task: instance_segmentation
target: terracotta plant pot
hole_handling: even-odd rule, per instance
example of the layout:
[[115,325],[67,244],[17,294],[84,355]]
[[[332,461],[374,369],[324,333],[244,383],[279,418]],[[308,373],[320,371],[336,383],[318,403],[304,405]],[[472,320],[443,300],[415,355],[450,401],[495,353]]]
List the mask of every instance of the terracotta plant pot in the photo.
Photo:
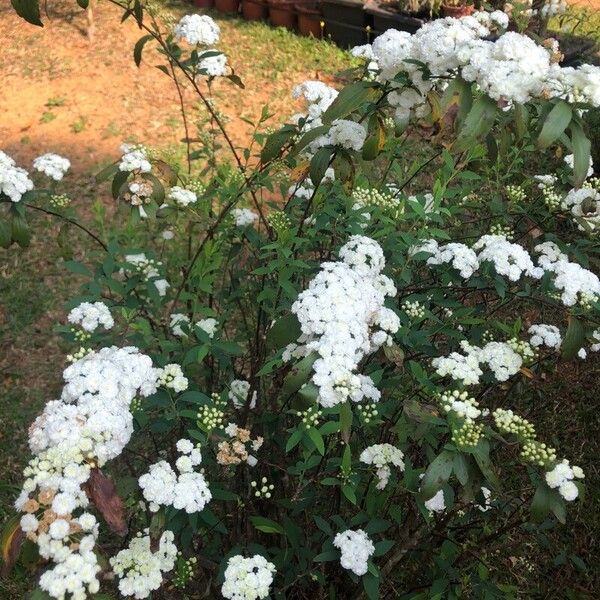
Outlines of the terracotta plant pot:
[[268,6],[264,0],[242,0],[241,3],[243,17],[247,20],[266,20],[268,13]]
[[201,8],[212,8],[214,5],[214,0],[193,0],[193,3],[196,7]]
[[448,17],[459,18],[472,15],[475,9],[473,5],[458,6],[454,6],[442,5],[441,13],[444,17]]
[[218,11],[223,13],[234,14],[239,11],[239,6],[240,0],[214,0],[215,7]]
[[311,36],[317,39],[322,38],[322,30],[321,30],[322,14],[319,4],[308,3],[310,4],[295,4],[298,20],[298,28],[300,33],[305,36],[309,37]]
[[269,12],[269,17],[272,25],[278,27],[284,27],[290,30],[294,30],[296,26],[296,13],[294,7],[294,2],[289,0],[268,0]]

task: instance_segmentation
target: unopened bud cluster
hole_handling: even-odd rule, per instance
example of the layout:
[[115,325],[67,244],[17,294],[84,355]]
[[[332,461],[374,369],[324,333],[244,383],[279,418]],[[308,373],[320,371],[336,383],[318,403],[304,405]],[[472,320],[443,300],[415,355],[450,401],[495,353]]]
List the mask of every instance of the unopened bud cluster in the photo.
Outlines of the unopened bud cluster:
[[185,588],[195,575],[195,566],[197,562],[197,557],[191,557],[187,559],[183,559],[180,552],[178,554],[177,571],[173,579],[174,586],[180,589]]
[[531,363],[535,359],[537,354],[535,350],[529,342],[516,339],[518,338],[510,338],[507,343],[510,347],[518,354],[522,357],[525,363]]
[[521,456],[523,460],[542,466],[549,466],[557,460],[556,450],[549,446],[536,440],[528,440],[523,445],[521,452]]
[[260,481],[260,483],[256,481],[252,481],[250,484],[254,491],[254,496],[258,498],[263,498],[270,499],[274,489],[274,485],[268,483],[268,479],[264,476]]
[[362,420],[365,424],[369,424],[373,420],[377,418],[378,414],[377,405],[374,403],[368,403],[364,404],[358,404],[358,411],[360,416]]
[[425,317],[425,307],[418,301],[405,301],[402,305],[402,309],[410,318],[415,319],[421,319]]
[[71,204],[71,199],[65,194],[52,194],[49,199],[49,203],[52,208],[64,208]]
[[323,414],[322,411],[315,406],[310,406],[307,410],[303,411],[297,411],[297,417],[301,418],[301,422],[308,428],[317,427]]
[[288,230],[291,226],[291,222],[289,217],[282,211],[275,211],[267,216],[267,222],[274,230],[279,232]]
[[508,197],[510,201],[515,202],[523,202],[526,198],[526,193],[523,187],[515,185],[508,185],[506,188],[506,192]]

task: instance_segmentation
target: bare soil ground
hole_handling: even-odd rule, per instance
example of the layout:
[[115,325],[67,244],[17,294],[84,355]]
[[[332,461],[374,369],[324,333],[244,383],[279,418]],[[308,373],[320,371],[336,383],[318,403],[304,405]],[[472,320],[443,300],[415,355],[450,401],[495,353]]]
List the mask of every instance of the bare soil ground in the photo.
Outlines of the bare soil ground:
[[[134,44],[143,35],[131,18],[120,25],[120,11],[106,2],[98,2],[94,12],[96,34],[93,42],[88,41],[86,15],[73,0],[50,0],[44,28],[33,27],[18,18],[6,0],[0,8],[0,37],[3,48],[0,58],[0,146],[25,167],[36,156],[46,151],[54,151],[70,157],[76,169],[91,167],[117,156],[119,144],[126,139],[164,147],[182,138],[178,98],[172,82],[154,66],[162,61],[157,52],[148,45],[141,68],[136,68],[132,55]],[[290,114],[298,111],[289,97],[292,86],[308,78],[331,78],[330,74],[343,65],[344,55],[329,43],[305,40],[262,24],[251,24],[238,19],[225,19],[215,16],[222,29],[222,48],[230,58],[230,62],[247,85],[242,91],[226,81],[217,81],[213,87],[219,110],[234,117],[228,128],[237,144],[247,140],[249,127],[240,117],[256,119],[265,103],[278,114]],[[191,6],[180,3],[172,10],[175,16],[195,10]],[[189,89],[185,97],[192,98]]]

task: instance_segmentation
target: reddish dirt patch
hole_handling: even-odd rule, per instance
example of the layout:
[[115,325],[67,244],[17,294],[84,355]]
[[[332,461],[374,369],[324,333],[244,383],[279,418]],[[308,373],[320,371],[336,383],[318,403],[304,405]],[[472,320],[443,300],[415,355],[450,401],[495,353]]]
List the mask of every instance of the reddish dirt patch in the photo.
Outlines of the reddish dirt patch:
[[[94,167],[99,162],[117,158],[119,144],[126,139],[164,147],[183,138],[177,93],[172,82],[154,66],[165,61],[148,45],[141,68],[136,67],[132,57],[133,44],[143,35],[131,19],[120,24],[121,11],[105,2],[98,2],[94,12],[96,34],[93,42],[88,41],[86,15],[73,0],[55,0],[44,18],[45,28],[35,27],[19,19],[6,1],[0,9],[0,37],[3,41],[3,50],[0,56],[0,115],[0,146],[27,168],[35,156],[47,151],[54,151],[69,156],[77,169]],[[245,30],[240,36],[241,23],[226,19],[222,24],[222,38],[231,62],[247,84],[243,92],[225,80],[213,84],[220,112],[234,116],[227,129],[238,144],[247,141],[250,128],[239,117],[256,118],[266,102],[276,115],[298,112],[289,99],[290,88],[303,79],[319,77],[319,73],[302,71],[306,66],[296,67],[292,55],[287,73],[275,66],[270,73],[256,66],[256,51],[264,60],[266,48],[260,48],[260,41],[252,37],[258,30]],[[185,90],[186,102],[195,100],[190,90]],[[182,5],[189,12],[191,7]]]

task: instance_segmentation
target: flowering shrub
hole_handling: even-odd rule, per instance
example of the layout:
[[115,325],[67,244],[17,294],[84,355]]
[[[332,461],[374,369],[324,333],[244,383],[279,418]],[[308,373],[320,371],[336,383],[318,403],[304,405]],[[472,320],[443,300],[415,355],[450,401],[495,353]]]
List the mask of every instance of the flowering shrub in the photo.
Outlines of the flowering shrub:
[[[33,167],[49,178],[49,188],[35,187],[31,176],[4,153],[0,154],[1,244],[29,243],[28,210],[40,210],[86,232],[95,246],[82,262],[67,260],[65,266],[85,279],[60,330],[73,347],[59,400],[51,400],[28,432],[32,457],[4,543],[8,564],[26,550],[49,563],[38,584],[52,598],[84,598],[110,586],[124,597],[145,598],[160,588],[200,598],[383,598],[496,597],[513,589],[469,548],[484,548],[526,522],[537,524],[551,515],[565,523],[567,505],[584,495],[584,472],[537,435],[534,424],[513,409],[519,399],[533,397],[533,382],[561,360],[579,359],[600,348],[600,280],[589,268],[598,261],[597,231],[600,189],[593,174],[582,112],[599,109],[600,68],[561,69],[559,47],[504,30],[509,20],[503,12],[432,21],[413,35],[392,30],[353,52],[365,62],[340,92],[320,82],[304,81],[292,93],[308,105],[276,131],[267,132],[265,110],[248,148],[236,149],[204,86],[242,83],[216,49],[220,30],[209,17],[192,15],[173,25],[137,2],[112,0],[145,31],[133,54],[139,65],[145,44],[156,43],[167,62],[159,68],[197,93],[226,148],[217,153],[186,135],[184,164],[141,145],[123,145],[121,158],[97,176],[109,181],[118,212],[114,232],[94,233],[58,187],[70,163],[53,153],[36,159]],[[551,147],[571,156],[548,173],[535,173],[539,151]],[[429,155],[418,161],[404,154],[407,139],[427,135]]]

